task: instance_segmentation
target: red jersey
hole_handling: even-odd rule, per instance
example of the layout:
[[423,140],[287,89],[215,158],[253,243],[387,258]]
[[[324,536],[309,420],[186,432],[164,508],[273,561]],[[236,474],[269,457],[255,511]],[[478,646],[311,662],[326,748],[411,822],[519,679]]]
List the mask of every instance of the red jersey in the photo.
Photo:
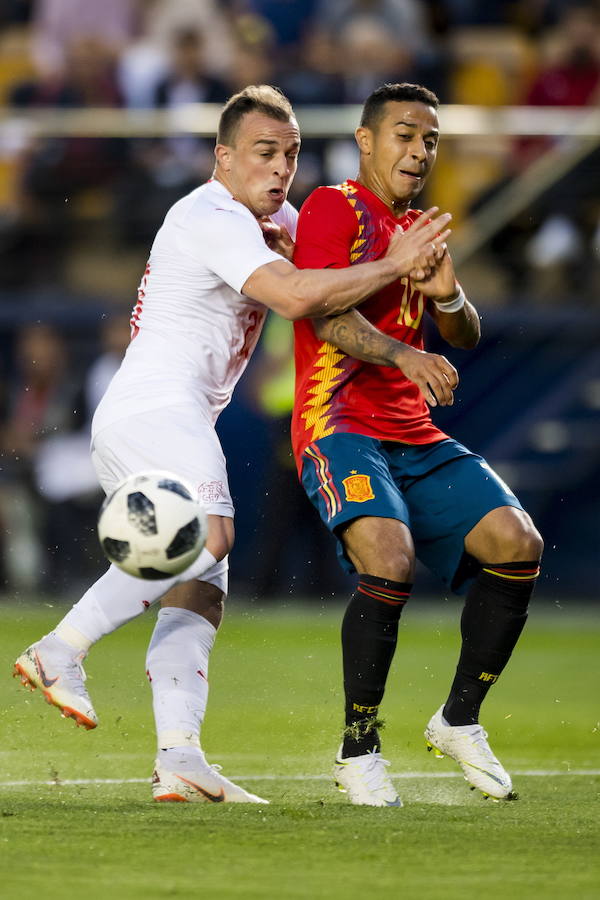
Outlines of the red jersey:
[[[301,467],[303,450],[312,442],[337,432],[354,432],[379,439],[414,444],[432,443],[448,437],[432,423],[429,409],[417,387],[396,368],[365,363],[348,356],[330,343],[319,340],[309,319],[294,322],[296,378],[295,402],[292,420],[292,442],[297,464]],[[359,183],[350,180],[338,186],[317,188],[304,203],[299,215],[294,262],[300,268],[340,268],[377,259],[385,255],[391,236],[399,224],[405,231],[420,214],[410,209],[399,221],[378,197]],[[423,349],[423,315],[429,302],[422,293],[411,288],[409,278],[400,278],[366,300],[359,307],[361,314],[383,332],[418,349]]]

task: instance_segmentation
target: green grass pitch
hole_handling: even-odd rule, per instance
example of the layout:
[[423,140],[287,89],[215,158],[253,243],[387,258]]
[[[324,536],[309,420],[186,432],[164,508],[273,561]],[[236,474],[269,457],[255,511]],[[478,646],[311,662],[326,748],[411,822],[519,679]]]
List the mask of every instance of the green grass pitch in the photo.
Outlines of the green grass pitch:
[[538,603],[512,663],[488,698],[483,717],[493,748],[512,773],[519,802],[494,803],[469,790],[452,761],[426,754],[422,731],[429,717],[445,697],[456,662],[459,604],[431,608],[414,601],[403,617],[400,641],[381,714],[387,720],[383,746],[405,804],[403,809],[353,808],[328,777],[341,730],[339,626],[341,610],[315,606],[260,609],[254,606],[231,608],[219,636],[210,671],[211,692],[202,741],[209,759],[249,789],[271,800],[271,806],[152,804],[149,784],[154,748],[150,693],[144,677],[144,656],[154,616],[129,624],[94,648],[87,661],[88,686],[100,718],[100,728],[86,733],[9,677],[14,656],[56,622],[64,610],[47,605],[0,605],[1,680],[0,893],[8,900],[25,896],[120,900],[166,898],[408,898],[546,898],[599,898],[600,624],[590,612],[570,612]]

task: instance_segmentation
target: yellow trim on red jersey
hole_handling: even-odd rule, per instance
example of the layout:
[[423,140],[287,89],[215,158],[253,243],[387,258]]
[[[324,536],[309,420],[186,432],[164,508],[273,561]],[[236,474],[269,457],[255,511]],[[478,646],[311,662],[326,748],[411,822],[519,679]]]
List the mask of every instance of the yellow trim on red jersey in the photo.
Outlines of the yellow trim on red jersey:
[[311,385],[306,390],[307,397],[301,417],[305,421],[307,430],[312,427],[313,431],[309,443],[332,434],[335,426],[328,427],[331,396],[335,381],[343,373],[343,369],[337,365],[347,355],[326,341],[319,347],[319,354],[314,364],[315,370],[310,378]]

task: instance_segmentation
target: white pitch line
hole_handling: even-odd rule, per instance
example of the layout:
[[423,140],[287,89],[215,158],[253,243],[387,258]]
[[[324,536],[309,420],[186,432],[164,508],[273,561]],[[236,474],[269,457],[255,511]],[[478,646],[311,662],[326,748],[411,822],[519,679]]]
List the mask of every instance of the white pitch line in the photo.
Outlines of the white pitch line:
[[[0,782],[0,787],[43,786],[105,785],[144,784],[152,782],[150,778],[130,778],[126,779],[64,779],[39,781],[29,780],[7,781]],[[237,781],[329,781],[332,776],[323,774],[311,775],[292,775],[268,774],[234,775],[230,779]],[[600,775],[600,769],[574,769],[572,770],[519,770],[511,772],[514,776],[535,777],[585,776],[595,776]],[[409,772],[391,773],[391,777],[404,780],[415,779],[436,779],[459,778],[463,777],[461,772]]]

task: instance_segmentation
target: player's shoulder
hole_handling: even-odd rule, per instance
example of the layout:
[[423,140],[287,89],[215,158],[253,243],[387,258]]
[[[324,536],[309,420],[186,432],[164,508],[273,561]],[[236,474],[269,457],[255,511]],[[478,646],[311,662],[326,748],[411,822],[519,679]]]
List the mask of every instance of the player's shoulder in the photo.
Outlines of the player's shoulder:
[[309,195],[302,206],[300,215],[322,211],[323,213],[332,212],[339,214],[343,214],[345,210],[352,214],[352,206],[349,202],[352,198],[354,190],[348,182],[344,182],[336,185],[325,185],[315,188]]
[[251,215],[242,204],[235,200],[223,185],[214,180],[210,180],[191,191],[184,199],[187,203],[186,213],[193,216],[203,216],[209,214],[221,213],[242,214]]
[[260,236],[260,230],[256,221],[250,212],[233,198],[219,183],[217,189],[214,182],[208,182],[191,191],[175,203],[170,209],[153,245],[153,251],[180,252],[194,260],[210,267],[212,257],[215,253],[256,236],[255,231]]
[[196,218],[201,219],[203,215],[214,206],[207,188],[207,184],[203,184],[189,192],[174,203],[170,208],[165,219],[165,225],[179,226],[180,227],[185,224],[187,220]]
[[338,184],[324,185],[316,187],[309,196],[309,198],[316,198],[331,201],[342,200],[352,196],[356,191],[353,187],[350,182],[346,181]]
[[235,200],[219,182],[210,181],[193,190],[176,203],[169,212],[165,224],[175,227],[180,236],[188,233],[196,238],[213,239],[224,233],[230,234],[256,227],[254,217],[244,206]]

